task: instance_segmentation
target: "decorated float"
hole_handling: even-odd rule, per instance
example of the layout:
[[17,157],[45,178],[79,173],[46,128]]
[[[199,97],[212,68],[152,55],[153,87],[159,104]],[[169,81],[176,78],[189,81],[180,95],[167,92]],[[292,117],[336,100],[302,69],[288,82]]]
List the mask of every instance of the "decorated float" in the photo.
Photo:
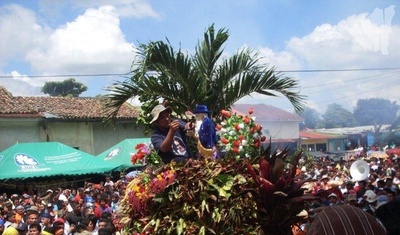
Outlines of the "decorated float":
[[148,142],[136,145],[136,152],[132,157],[132,164],[146,163],[147,167],[133,178],[128,185],[125,194],[118,211],[117,216],[122,227],[122,234],[266,234],[282,235],[291,234],[291,226],[301,220],[299,213],[305,209],[305,203],[304,189],[300,189],[304,181],[295,180],[296,169],[301,155],[289,156],[287,150],[280,152],[271,152],[270,148],[263,149],[262,144],[266,137],[262,135],[262,126],[256,123],[251,115],[253,111],[250,109],[248,115],[240,116],[225,110],[221,111],[221,119],[216,125],[220,139],[219,147],[221,151],[225,153],[224,157],[217,159],[201,157],[197,160],[191,159],[185,162],[164,164]]

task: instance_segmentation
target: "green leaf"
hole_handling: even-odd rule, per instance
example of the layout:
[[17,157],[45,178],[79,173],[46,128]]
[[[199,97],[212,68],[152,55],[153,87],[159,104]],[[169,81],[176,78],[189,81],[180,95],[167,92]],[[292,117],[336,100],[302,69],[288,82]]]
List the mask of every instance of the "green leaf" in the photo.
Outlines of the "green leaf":
[[183,219],[181,217],[178,221],[176,229],[177,229],[177,234],[179,235],[183,233],[183,228],[185,227],[185,223]]
[[245,177],[243,175],[239,174],[234,177],[234,181],[238,184],[241,184],[239,185],[247,183],[247,181]]
[[201,226],[200,230],[199,231],[199,235],[205,235],[206,230],[205,227],[206,226]]

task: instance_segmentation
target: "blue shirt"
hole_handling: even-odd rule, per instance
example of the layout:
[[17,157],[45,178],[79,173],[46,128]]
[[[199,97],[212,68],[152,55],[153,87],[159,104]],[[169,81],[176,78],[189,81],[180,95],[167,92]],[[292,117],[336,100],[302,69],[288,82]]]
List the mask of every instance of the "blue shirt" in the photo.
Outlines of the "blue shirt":
[[151,137],[151,142],[154,148],[158,153],[164,163],[168,163],[173,160],[177,162],[185,160],[192,157],[192,155],[187,143],[186,135],[184,131],[185,123],[180,119],[180,126],[179,130],[175,132],[174,137],[170,151],[166,152],[161,152],[160,147],[163,142],[168,134],[168,130],[164,131],[157,127],[153,133]]

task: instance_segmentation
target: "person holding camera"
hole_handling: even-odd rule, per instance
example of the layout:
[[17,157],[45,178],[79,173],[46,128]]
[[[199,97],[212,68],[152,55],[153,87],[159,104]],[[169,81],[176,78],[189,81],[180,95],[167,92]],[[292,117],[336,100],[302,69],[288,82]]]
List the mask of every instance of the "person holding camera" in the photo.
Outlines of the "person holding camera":
[[193,157],[187,142],[187,136],[194,136],[194,131],[187,131],[191,129],[191,123],[186,123],[182,120],[177,119],[173,120],[171,118],[172,109],[161,104],[156,106],[155,106],[151,112],[153,119],[149,122],[155,126],[155,130],[151,137],[151,142],[154,148],[157,152],[165,164],[175,161],[177,162],[186,160]]

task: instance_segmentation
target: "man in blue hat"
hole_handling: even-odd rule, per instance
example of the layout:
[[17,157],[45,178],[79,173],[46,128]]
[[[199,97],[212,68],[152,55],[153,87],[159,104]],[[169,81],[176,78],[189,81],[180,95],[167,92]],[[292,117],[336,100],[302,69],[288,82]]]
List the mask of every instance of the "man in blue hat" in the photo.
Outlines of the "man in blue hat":
[[156,128],[151,137],[151,142],[155,149],[158,153],[164,163],[168,163],[173,160],[177,162],[185,160],[192,158],[192,154],[189,148],[187,141],[187,136],[185,132],[190,129],[190,123],[186,123],[181,120],[172,120],[170,115],[172,112],[171,108],[160,104],[160,105],[155,106],[151,112],[153,119],[149,122],[154,125]]
[[197,105],[195,110],[193,112],[196,116],[196,121],[201,123],[196,136],[197,136],[199,141],[198,148],[200,154],[204,157],[217,157],[217,150],[216,145],[218,141],[217,137],[216,132],[215,126],[213,122],[209,117],[210,113],[206,105]]

